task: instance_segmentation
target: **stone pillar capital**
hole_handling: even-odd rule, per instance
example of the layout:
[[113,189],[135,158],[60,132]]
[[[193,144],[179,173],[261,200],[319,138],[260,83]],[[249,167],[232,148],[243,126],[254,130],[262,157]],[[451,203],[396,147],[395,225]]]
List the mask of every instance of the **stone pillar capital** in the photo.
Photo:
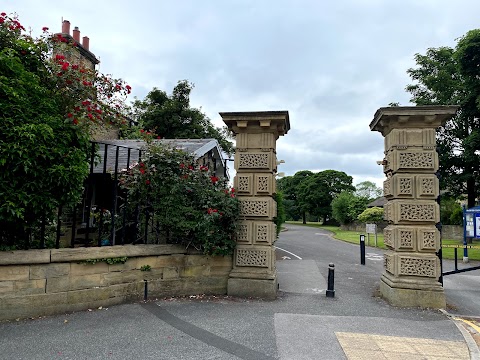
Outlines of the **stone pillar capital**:
[[220,115],[228,128],[236,134],[245,133],[274,133],[278,139],[278,137],[286,134],[290,128],[289,117],[288,111],[262,111],[258,112],[221,112]]
[[370,124],[370,129],[373,131],[377,131],[381,132],[383,136],[387,136],[393,129],[434,129],[441,126],[454,115],[458,109],[458,106],[449,105],[447,106],[425,106],[387,107],[379,108],[375,113],[374,118]]

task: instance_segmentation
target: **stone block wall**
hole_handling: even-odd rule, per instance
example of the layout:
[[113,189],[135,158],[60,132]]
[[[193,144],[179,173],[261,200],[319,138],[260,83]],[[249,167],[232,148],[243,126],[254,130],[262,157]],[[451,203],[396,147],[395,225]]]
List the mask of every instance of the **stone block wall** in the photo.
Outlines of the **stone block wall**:
[[[108,306],[143,299],[145,279],[148,281],[148,297],[175,296],[197,294],[226,294],[228,277],[232,267],[232,256],[209,257],[197,252],[187,252],[183,247],[174,245],[127,245],[115,247],[39,250],[0,252],[0,321],[48,315]],[[111,258],[128,257],[127,262],[110,265],[102,261],[92,264],[84,260]],[[150,271],[140,270],[145,265],[150,265]]]

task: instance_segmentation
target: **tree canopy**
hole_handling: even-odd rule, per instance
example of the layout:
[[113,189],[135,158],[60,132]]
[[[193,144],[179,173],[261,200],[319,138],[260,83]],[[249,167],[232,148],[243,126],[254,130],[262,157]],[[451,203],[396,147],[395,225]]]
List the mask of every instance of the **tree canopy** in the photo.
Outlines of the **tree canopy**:
[[376,186],[376,184],[370,181],[364,181],[355,185],[355,195],[358,197],[364,198],[368,200],[373,200],[383,195],[383,190],[380,188]]
[[331,204],[334,196],[344,191],[354,191],[355,189],[352,184],[352,177],[343,172],[334,170],[327,170],[316,173],[309,177],[299,185],[299,202],[303,208],[307,210],[311,214],[315,215],[323,219],[323,223],[328,222],[332,217],[332,211]]
[[416,68],[410,68],[407,72],[415,83],[409,85],[405,88],[412,96],[411,101],[417,105],[456,105],[460,107],[456,116],[447,122],[445,126],[437,130],[437,142],[439,151],[441,182],[441,186],[448,194],[457,197],[467,194],[468,207],[475,206],[475,199],[479,197],[480,173],[480,157],[478,153],[480,147],[480,28],[470,31],[458,40],[455,48],[445,47],[429,48],[424,55],[420,54],[415,54]]
[[233,153],[233,145],[228,139],[228,132],[226,127],[222,128],[215,127],[207,116],[199,109],[191,107],[190,102],[190,95],[194,85],[186,80],[178,81],[170,96],[165,91],[155,88],[147,94],[144,100],[136,100],[133,105],[134,115],[139,122],[140,126],[147,130],[154,131],[158,135],[164,138],[189,138],[193,139],[208,138],[213,138],[217,140],[224,151],[230,155]]

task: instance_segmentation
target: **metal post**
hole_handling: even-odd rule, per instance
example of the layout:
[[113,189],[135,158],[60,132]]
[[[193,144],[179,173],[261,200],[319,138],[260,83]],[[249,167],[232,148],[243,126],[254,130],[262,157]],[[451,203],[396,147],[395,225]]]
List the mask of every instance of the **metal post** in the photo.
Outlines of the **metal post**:
[[332,298],[335,296],[334,283],[334,264],[332,263],[329,264],[328,273],[328,281],[326,293],[326,297],[328,297]]
[[458,269],[458,252],[457,250],[459,249],[455,248],[454,247],[454,251],[455,267],[455,271],[459,270]]
[[360,235],[360,251],[361,261],[361,265],[365,265],[365,235],[361,234],[363,235]]
[[145,278],[144,283],[144,299],[145,303],[147,301],[148,293],[148,282]]
[[467,223],[466,214],[466,206],[464,205],[462,206],[463,214],[463,228],[464,232],[463,241],[464,248],[463,255],[463,263],[468,263],[469,261],[468,257],[467,240],[467,234],[466,227]]

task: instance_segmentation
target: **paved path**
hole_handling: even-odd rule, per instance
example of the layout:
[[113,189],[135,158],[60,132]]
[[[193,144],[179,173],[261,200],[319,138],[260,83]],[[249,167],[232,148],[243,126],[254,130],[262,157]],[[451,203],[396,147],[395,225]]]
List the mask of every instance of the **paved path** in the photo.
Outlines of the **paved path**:
[[[165,299],[145,304],[130,304],[54,317],[0,324],[0,359],[6,359],[245,359],[280,360],[312,359],[469,359],[467,342],[455,323],[439,311],[393,308],[376,296],[383,261],[377,261],[382,252],[371,248],[366,251],[372,254],[365,266],[359,265],[359,247],[331,239],[326,233],[315,229],[289,225],[289,231],[283,233],[275,245],[290,252],[277,255],[291,257],[277,262],[280,290],[278,299],[274,301],[199,296]],[[329,262],[335,263],[335,299],[326,298],[324,293]]]

